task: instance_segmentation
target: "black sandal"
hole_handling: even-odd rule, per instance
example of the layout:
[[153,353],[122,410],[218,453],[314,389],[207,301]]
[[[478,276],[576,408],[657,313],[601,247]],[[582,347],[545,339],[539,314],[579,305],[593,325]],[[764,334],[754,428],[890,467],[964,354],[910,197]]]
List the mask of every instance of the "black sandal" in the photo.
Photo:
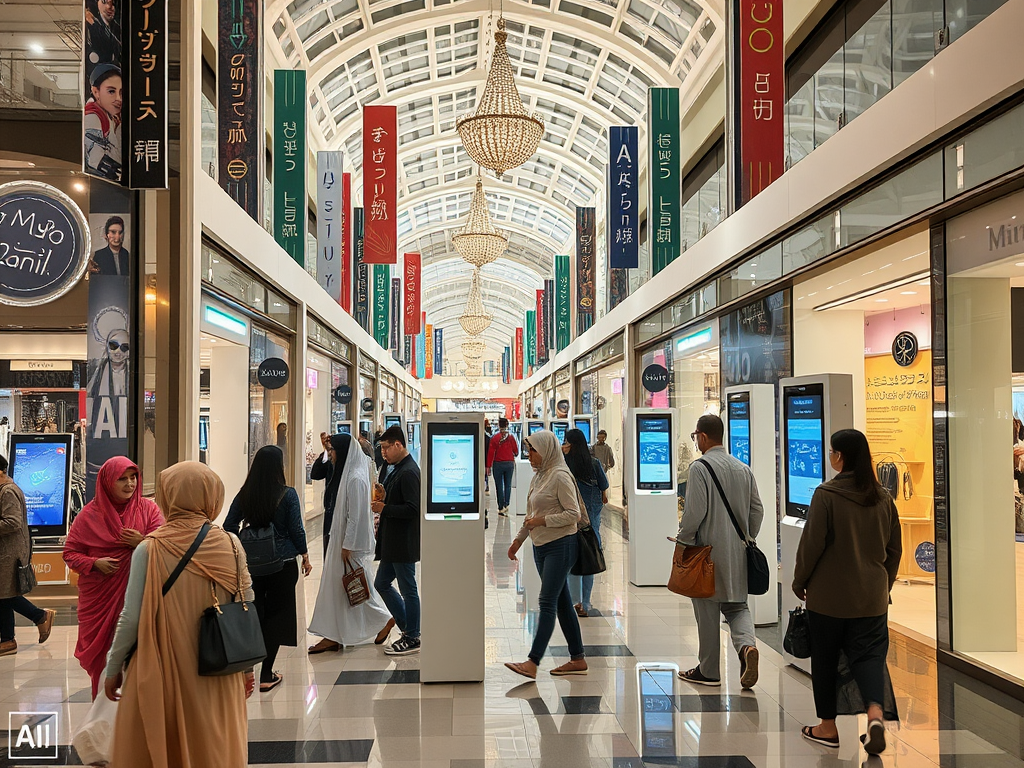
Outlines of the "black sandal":
[[869,721],[866,735],[864,733],[860,738],[866,753],[870,755],[879,755],[885,751],[886,745],[885,730],[884,723],[878,719]]
[[840,745],[838,736],[834,738],[830,738],[814,735],[814,726],[805,726],[801,729],[801,733],[804,738],[810,741],[829,748],[838,749]]
[[283,675],[275,671],[273,674],[275,679],[268,683],[260,682],[260,693],[266,693],[271,691],[282,683],[283,679]]

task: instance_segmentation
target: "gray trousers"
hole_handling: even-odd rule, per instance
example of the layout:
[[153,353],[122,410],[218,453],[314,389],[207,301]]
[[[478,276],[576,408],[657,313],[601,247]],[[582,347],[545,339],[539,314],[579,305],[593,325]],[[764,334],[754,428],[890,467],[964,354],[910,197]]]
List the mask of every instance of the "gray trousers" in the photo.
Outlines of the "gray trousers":
[[720,631],[721,616],[724,616],[729,626],[733,646],[737,653],[745,646],[754,646],[756,642],[752,615],[746,602],[719,602],[712,599],[693,599],[692,603],[698,628],[699,646],[698,656],[700,672],[709,679],[721,679],[720,666]]

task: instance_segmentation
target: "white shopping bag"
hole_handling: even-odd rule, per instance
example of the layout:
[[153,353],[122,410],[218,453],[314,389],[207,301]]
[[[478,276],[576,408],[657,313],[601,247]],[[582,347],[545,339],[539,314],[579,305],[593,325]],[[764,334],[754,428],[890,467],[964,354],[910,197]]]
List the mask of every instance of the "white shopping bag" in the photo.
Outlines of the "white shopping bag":
[[85,765],[106,765],[111,758],[113,728],[117,710],[117,703],[108,699],[101,688],[84,721],[72,737],[72,745]]

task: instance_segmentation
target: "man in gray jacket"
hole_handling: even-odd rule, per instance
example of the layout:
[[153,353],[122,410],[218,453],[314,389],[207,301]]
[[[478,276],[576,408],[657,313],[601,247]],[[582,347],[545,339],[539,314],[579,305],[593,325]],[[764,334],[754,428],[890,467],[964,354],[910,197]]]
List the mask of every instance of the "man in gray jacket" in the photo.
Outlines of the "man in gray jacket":
[[709,414],[699,418],[692,438],[703,457],[690,465],[683,515],[676,539],[678,543],[712,547],[711,559],[715,567],[716,592],[712,598],[692,600],[699,636],[699,666],[679,674],[680,678],[699,685],[720,686],[720,623],[722,614],[728,622],[733,645],[739,655],[741,688],[750,689],[756,684],[758,676],[758,660],[753,621],[748,605],[746,552],[745,543],[738,534],[713,477],[717,477],[741,528],[748,539],[756,538],[764,516],[754,477],[749,467],[727,453],[723,446],[724,424],[718,416]]

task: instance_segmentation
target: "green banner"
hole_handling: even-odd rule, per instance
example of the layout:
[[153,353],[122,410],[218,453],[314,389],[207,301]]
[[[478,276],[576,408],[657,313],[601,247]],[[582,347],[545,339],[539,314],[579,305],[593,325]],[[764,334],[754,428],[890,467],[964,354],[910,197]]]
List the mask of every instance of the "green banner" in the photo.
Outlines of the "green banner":
[[556,255],[555,260],[556,273],[555,282],[555,315],[556,347],[560,351],[569,345],[571,338],[570,281],[570,257],[566,255]]
[[528,310],[525,314],[525,358],[527,367],[533,367],[537,365],[537,355],[536,342],[537,338],[536,325],[536,310]]
[[650,88],[649,92],[648,121],[649,160],[648,164],[649,194],[650,207],[648,219],[650,236],[652,270],[655,275],[679,256],[681,244],[681,209],[679,88]]
[[307,209],[306,186],[306,72],[302,70],[274,70],[274,98],[273,161],[274,235],[277,242],[298,264],[305,266],[307,243],[306,235]]
[[374,337],[378,344],[385,349],[389,348],[390,334],[389,316],[390,308],[390,265],[382,264],[373,265],[373,303]]

